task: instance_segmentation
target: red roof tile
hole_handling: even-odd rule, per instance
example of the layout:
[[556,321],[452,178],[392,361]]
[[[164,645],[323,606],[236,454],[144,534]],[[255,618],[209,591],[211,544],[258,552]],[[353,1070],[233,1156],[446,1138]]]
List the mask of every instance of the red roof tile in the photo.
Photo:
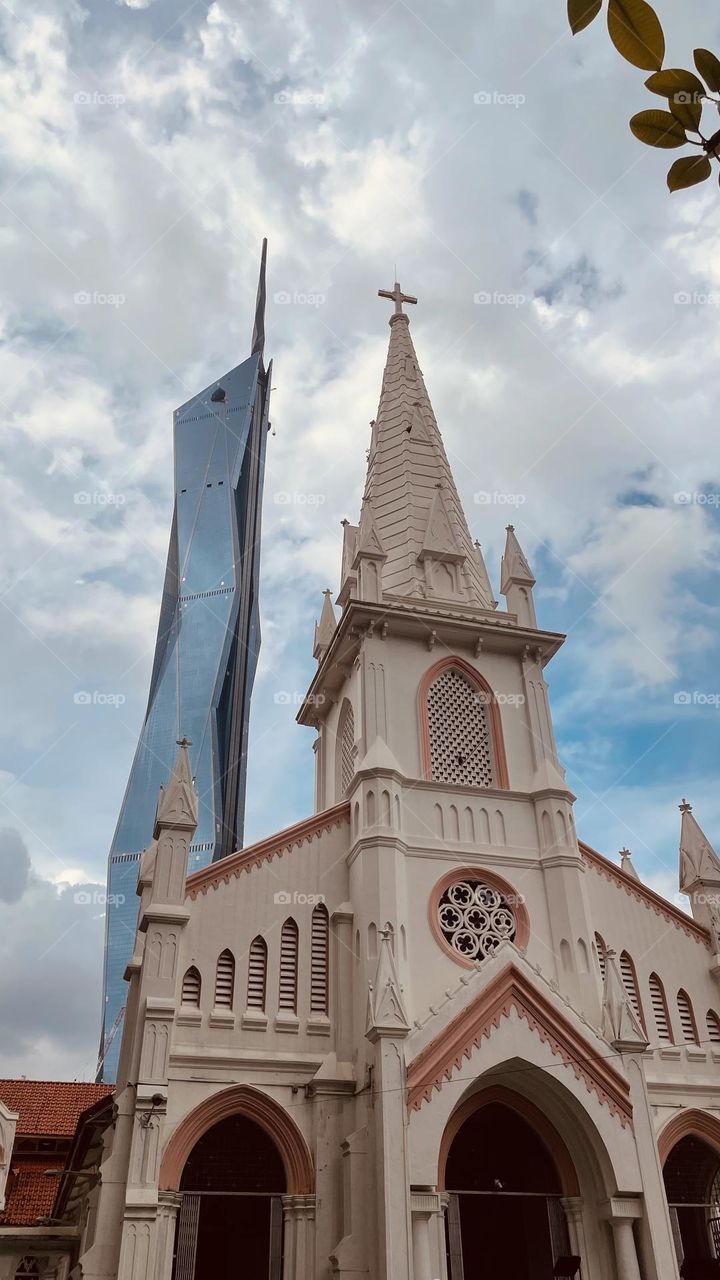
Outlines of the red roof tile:
[[51,1215],[58,1186],[58,1177],[47,1176],[43,1170],[61,1167],[64,1159],[56,1157],[24,1157],[17,1161],[12,1161],[6,1187],[6,1208],[0,1215],[0,1225],[34,1225],[39,1217],[47,1217]]
[[0,1100],[12,1111],[19,1114],[16,1135],[73,1137],[80,1114],[102,1097],[112,1093],[112,1086],[83,1082],[51,1081],[39,1081],[20,1079],[0,1079]]

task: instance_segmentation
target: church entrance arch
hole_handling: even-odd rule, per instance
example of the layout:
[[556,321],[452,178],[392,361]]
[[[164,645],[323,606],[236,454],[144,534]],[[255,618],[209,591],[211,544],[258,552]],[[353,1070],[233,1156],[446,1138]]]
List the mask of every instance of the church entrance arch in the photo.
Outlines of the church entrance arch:
[[219,1277],[241,1275],[244,1280],[280,1280],[282,1273],[282,1250],[283,1196],[288,1188],[283,1159],[271,1136],[262,1126],[243,1114],[235,1114],[218,1121],[199,1138],[185,1163],[180,1181],[182,1199],[177,1228],[174,1270],[174,1280],[215,1280]]
[[563,1196],[576,1194],[577,1183],[567,1150],[558,1135],[532,1105],[518,1099],[518,1106],[496,1096],[483,1099],[481,1094],[451,1120],[444,1145],[444,1188],[448,1195],[447,1238],[449,1280],[470,1280],[475,1276],[511,1276],[515,1280],[551,1280],[556,1275],[574,1275]]

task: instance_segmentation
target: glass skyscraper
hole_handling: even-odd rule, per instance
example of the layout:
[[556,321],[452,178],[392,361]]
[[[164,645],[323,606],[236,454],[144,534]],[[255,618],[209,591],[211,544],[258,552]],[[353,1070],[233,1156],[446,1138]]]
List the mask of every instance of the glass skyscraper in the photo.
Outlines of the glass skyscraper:
[[263,363],[266,245],[264,241],[251,355],[174,412],[175,499],[168,557],[147,709],[109,856],[104,969],[104,1006],[98,1079],[115,1081],[126,989],[123,973],[133,951],[138,909],[136,887],[141,853],[151,840],[159,789],[171,775],[179,738],[187,736],[199,803],[199,820],[188,860],[191,872],[242,847],[250,697],[260,645],[258,590],[261,511],[272,364],[266,371]]

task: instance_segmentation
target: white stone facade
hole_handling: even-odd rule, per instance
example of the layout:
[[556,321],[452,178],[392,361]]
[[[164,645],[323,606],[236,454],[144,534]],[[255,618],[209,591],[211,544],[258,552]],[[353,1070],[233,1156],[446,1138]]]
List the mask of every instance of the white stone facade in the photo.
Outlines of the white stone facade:
[[[271,1226],[267,1274],[293,1280],[372,1277],[376,1280],[429,1280],[460,1276],[456,1242],[446,1234],[448,1152],[462,1124],[489,1104],[513,1112],[538,1135],[553,1160],[566,1254],[579,1256],[584,1280],[674,1280],[683,1248],[663,1183],[663,1159],[688,1134],[720,1153],[718,931],[710,913],[720,865],[688,810],[683,815],[683,886],[693,901],[693,920],[640,883],[629,862],[624,871],[577,841],[572,797],[556,754],[544,669],[564,638],[538,628],[532,599],[533,575],[510,529],[501,582],[508,611],[496,607],[478,545],[472,543],[409,335],[407,318],[399,310],[392,318],[390,346],[359,526],[346,525],[339,622],[327,597],[314,640],[318,669],[298,719],[315,727],[316,815],[185,880],[197,803],[182,746],[140,874],[140,925],[132,964],[113,1131],[109,1131],[97,1204],[80,1263],[85,1280],[171,1280],[174,1251],[177,1278],[195,1274],[175,1238],[185,1164],[200,1139],[228,1117],[243,1116],[272,1137],[283,1164],[282,1228]],[[477,743],[468,747],[466,690],[477,711]],[[478,893],[445,914],[459,880]],[[446,703],[432,690],[447,671],[456,679]],[[474,751],[484,753],[487,784],[477,785]]]

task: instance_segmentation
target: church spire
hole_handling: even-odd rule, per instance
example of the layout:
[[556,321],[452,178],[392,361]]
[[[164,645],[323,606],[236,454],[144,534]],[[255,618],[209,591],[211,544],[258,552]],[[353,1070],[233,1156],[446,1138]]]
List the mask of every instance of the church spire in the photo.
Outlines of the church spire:
[[[379,290],[379,295],[394,302],[394,311],[390,318],[390,338],[377,416],[373,424],[361,525],[365,537],[358,539],[358,531],[349,525],[346,534],[353,558],[365,555],[375,566],[364,577],[373,587],[363,590],[363,573],[358,574],[360,598],[412,597],[463,604],[481,609],[495,608],[480,550],[473,544],[411,338],[408,317],[402,305],[417,303],[415,297],[403,293],[397,281],[392,290]],[[357,567],[347,553],[343,585],[339,598],[342,604],[354,592],[355,582],[345,591],[346,581]]]
[[532,591],[536,581],[516,536],[513,525],[507,525],[506,530],[506,543],[501,566],[501,592],[506,598],[508,610],[517,615],[519,625],[535,629],[537,624]]

